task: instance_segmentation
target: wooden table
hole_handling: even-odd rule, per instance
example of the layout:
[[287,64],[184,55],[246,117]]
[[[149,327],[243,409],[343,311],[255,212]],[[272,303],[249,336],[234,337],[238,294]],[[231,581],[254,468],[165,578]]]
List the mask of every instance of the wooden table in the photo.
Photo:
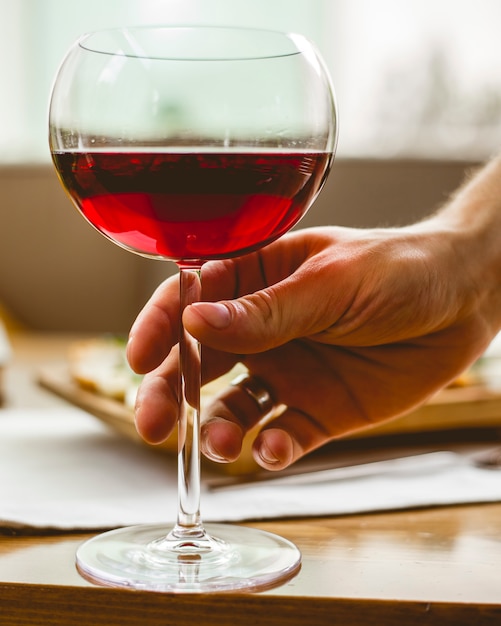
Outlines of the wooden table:
[[[0,536],[0,625],[12,626],[24,624],[81,625],[196,625],[201,626],[246,624],[273,625],[398,625],[429,624],[444,626],[501,625],[501,504],[448,507],[424,510],[259,523],[253,525],[283,535],[296,543],[303,553],[303,566],[298,576],[282,587],[258,594],[234,594],[174,595],[96,587],[80,578],[73,566],[76,546],[88,535],[61,534],[38,536],[7,534]],[[33,384],[36,368],[42,363],[62,358],[68,341],[66,337],[21,336],[14,341],[15,358],[6,376],[7,403],[12,406],[55,406],[62,401]]]

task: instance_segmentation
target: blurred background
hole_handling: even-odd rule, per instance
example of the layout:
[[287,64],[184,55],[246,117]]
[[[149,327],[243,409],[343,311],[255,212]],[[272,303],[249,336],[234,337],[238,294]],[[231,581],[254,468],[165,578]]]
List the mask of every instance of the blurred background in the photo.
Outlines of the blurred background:
[[283,0],[86,0],[85,4],[60,0],[0,0],[0,303],[29,327],[44,330],[125,331],[155,286],[175,268],[169,264],[145,260],[118,249],[84,223],[59,186],[51,164],[47,141],[47,110],[51,86],[58,67],[68,48],[81,33],[99,28],[137,24],[211,24],[255,26],[299,32],[315,41],[329,67],[337,94],[340,116],[340,130],[337,160],[324,191],[301,225],[334,224],[362,227],[408,223],[435,210],[462,179],[465,169],[490,157],[501,146],[501,36],[501,3],[497,0]]

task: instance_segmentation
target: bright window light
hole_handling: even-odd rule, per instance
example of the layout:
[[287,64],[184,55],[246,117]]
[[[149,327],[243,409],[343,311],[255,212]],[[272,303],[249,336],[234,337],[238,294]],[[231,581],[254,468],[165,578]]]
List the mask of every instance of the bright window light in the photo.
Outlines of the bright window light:
[[137,24],[183,24],[190,23],[255,26],[302,33],[317,43],[332,74],[340,111],[339,156],[362,157],[486,158],[501,147],[501,43],[499,32],[501,5],[499,0],[314,0],[123,0],[88,0],[80,4],[63,0],[0,0],[0,83],[2,87],[0,102],[0,162],[48,162],[47,113],[50,88],[58,66],[68,48],[81,33],[99,28]]

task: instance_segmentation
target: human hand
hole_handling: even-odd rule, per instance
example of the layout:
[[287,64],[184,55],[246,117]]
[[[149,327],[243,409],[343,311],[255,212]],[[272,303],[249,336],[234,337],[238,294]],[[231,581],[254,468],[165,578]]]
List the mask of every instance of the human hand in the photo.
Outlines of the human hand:
[[[283,412],[264,426],[253,444],[256,462],[269,469],[281,469],[327,441],[410,411],[462,372],[485,349],[493,335],[495,323],[467,265],[448,237],[448,232],[424,224],[406,229],[366,230],[323,228],[293,232],[261,251],[233,260],[207,263],[202,278],[204,302],[186,308],[183,318],[186,329],[203,344],[204,383],[217,377],[240,361],[267,387],[275,403],[286,406]],[[136,419],[139,432],[149,441],[158,442],[168,435],[176,421],[178,283],[175,276],[160,286],[133,326],[127,354],[132,367],[139,372],[148,372],[138,395]],[[231,386],[209,405],[202,424],[202,449],[211,459],[231,461],[239,455],[243,435],[262,418],[259,407],[240,386]]]

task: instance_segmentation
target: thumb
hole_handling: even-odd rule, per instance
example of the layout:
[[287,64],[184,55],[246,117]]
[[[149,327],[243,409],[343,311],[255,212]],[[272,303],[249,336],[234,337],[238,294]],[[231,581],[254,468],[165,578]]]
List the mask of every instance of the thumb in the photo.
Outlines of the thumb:
[[319,301],[325,293],[325,281],[321,293],[315,288],[315,281],[300,280],[298,276],[290,276],[286,280],[264,289],[237,299],[214,302],[198,302],[186,308],[183,315],[183,322],[187,331],[195,337],[203,344],[216,349],[234,353],[249,354],[263,352],[284,344],[293,339],[313,334],[326,327],[326,319],[319,309]]

